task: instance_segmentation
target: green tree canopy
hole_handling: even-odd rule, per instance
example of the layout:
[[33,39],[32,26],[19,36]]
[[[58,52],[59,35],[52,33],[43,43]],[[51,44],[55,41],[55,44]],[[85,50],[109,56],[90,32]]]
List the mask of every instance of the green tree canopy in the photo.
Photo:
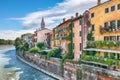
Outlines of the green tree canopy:
[[39,42],[38,41],[37,46],[40,50],[45,48],[45,46],[44,42]]
[[19,50],[19,46],[22,45],[23,45],[22,40],[20,38],[16,38],[15,40],[15,44],[14,44],[17,50],[18,48]]
[[31,53],[32,53],[36,54],[39,50],[39,48],[35,47],[33,48],[32,48],[28,51]]

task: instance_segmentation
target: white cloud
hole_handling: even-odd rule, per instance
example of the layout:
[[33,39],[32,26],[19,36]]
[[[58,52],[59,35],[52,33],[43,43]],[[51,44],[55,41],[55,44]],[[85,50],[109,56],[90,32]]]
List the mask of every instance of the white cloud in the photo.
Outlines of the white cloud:
[[33,30],[21,30],[17,31],[11,30],[3,30],[5,31],[0,31],[0,39],[7,39],[5,40],[9,39],[12,40],[16,39],[16,38],[21,36],[22,34],[29,33],[33,33]]
[[[30,13],[23,17],[19,18],[10,18],[7,20],[17,20],[22,21],[23,29],[35,29],[33,30],[26,30],[14,31],[12,30],[0,31],[0,38],[9,39],[14,39],[24,33],[33,32],[36,28],[40,27],[41,18],[44,17],[45,19],[46,27],[50,29],[54,27],[59,24],[62,20],[64,18],[70,18],[70,16],[74,16],[77,11],[80,14],[82,14],[85,10],[89,9],[89,8],[94,6],[97,5],[97,0],[63,0],[65,1],[61,3],[57,3],[56,6],[52,7],[47,10],[34,12]],[[101,0],[104,1],[108,1],[106,0]]]
[[[11,18],[8,20],[22,20],[23,28],[23,29],[27,29],[40,27],[41,18],[44,17],[45,17],[45,19],[46,27],[50,29],[54,27],[59,24],[61,20],[65,17],[66,18],[70,18],[70,16],[72,16],[77,12],[82,14],[85,10],[89,9],[89,8],[94,6],[97,5],[97,0],[65,0],[65,1],[61,3],[57,3],[56,6],[53,7],[47,10],[34,12],[28,14],[24,17],[20,18]],[[103,0],[106,1],[108,0]]]

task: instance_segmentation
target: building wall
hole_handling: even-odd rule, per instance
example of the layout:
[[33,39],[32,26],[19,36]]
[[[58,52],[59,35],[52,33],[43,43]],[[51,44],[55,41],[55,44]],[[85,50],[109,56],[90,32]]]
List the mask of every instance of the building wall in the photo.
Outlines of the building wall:
[[51,33],[52,33],[52,31],[48,29],[42,29],[44,30],[37,31],[37,42],[42,42],[47,43],[47,41],[48,35],[46,34]]
[[[80,19],[76,19],[78,20],[73,21],[74,25],[73,30],[74,35],[73,40],[74,47],[73,51],[74,55],[74,59],[79,59],[82,53],[82,38],[81,40],[82,34],[82,26],[80,24]],[[80,43],[81,45],[81,51],[80,48]],[[80,34],[80,30],[81,32],[81,37]]]
[[[53,48],[59,47],[59,46],[62,48],[62,53],[64,55],[65,53],[67,53],[67,46],[69,42],[68,40],[65,40],[61,38],[63,37],[65,34],[66,36],[69,35],[69,31],[68,30],[65,30],[64,28],[66,28],[69,27],[70,24],[70,21],[66,21],[62,23],[53,29],[53,40],[52,40],[53,46],[54,46]],[[64,30],[63,29],[64,29]]]
[[[103,27],[104,27],[104,23],[107,22],[109,22],[115,20],[120,20],[120,14],[119,16],[120,12],[120,8],[118,11],[117,8],[117,4],[120,4],[120,0],[110,0],[112,1],[105,2],[105,3],[90,9],[90,11],[89,9],[90,13],[94,13],[94,17],[92,19],[91,17],[91,22],[94,26],[95,31],[94,32],[93,37],[95,37],[95,40],[104,40],[104,36],[118,36],[116,35],[120,36],[120,31],[109,32],[111,33],[107,32],[102,34],[100,32],[100,26]],[[115,4],[115,11],[111,12],[111,6],[114,6]],[[105,8],[109,8],[109,13],[105,13]]]

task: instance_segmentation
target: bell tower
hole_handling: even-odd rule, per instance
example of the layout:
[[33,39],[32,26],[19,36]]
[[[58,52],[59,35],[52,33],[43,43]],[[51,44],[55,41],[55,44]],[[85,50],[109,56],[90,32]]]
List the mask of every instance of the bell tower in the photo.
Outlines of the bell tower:
[[45,25],[44,18],[42,18],[41,25],[41,30],[45,29]]

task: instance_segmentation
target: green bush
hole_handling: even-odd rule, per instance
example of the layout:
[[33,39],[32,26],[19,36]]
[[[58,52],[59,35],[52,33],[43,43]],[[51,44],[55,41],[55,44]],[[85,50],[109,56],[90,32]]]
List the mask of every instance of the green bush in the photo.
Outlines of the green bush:
[[31,53],[32,53],[36,54],[39,50],[39,48],[35,47],[33,48],[32,48],[28,51]]
[[82,70],[81,69],[77,69],[76,74],[76,79],[78,80],[82,80]]
[[23,45],[22,40],[20,38],[16,38],[15,41],[15,45],[14,43],[16,50],[19,50],[20,47],[18,46]]
[[103,41],[103,46],[108,46],[108,41]]
[[108,41],[108,47],[114,47],[115,46],[115,42],[113,41]]
[[92,41],[92,36],[93,34],[91,30],[89,34],[88,32],[87,39],[88,41]]
[[45,49],[45,45],[44,42],[39,42],[38,41],[37,46],[40,50]]
[[54,50],[50,50],[49,52],[48,50],[47,59],[50,59],[50,57],[54,56],[55,52],[54,54]]
[[108,57],[108,52],[104,52],[104,58],[108,58],[109,56]]
[[55,53],[53,57],[60,58],[61,58],[61,54],[62,50],[59,46],[59,48],[54,49],[54,53]]
[[101,42],[103,41],[95,41],[97,42],[93,44],[97,45],[95,46],[101,48],[103,43]]
[[115,55],[112,53],[110,53],[110,57],[111,59],[115,59]]
[[25,50],[26,51],[30,50],[29,49],[29,44],[27,43],[24,44]]

